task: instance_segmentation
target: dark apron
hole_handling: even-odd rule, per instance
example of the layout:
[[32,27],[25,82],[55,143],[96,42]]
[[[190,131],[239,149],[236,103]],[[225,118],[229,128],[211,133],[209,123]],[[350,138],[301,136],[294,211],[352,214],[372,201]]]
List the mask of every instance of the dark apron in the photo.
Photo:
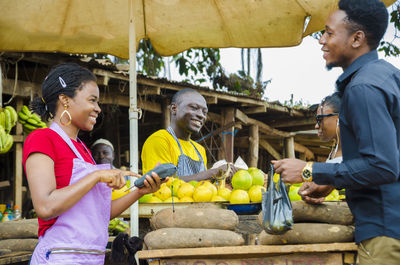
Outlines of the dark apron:
[[177,176],[186,176],[193,175],[206,170],[204,162],[202,157],[200,153],[195,146],[189,139],[190,144],[191,143],[195,150],[200,160],[200,161],[193,160],[193,159],[183,153],[183,151],[179,141],[171,127],[168,127],[167,131],[173,136],[177,143],[179,147],[181,153],[178,158],[177,169],[176,177]]

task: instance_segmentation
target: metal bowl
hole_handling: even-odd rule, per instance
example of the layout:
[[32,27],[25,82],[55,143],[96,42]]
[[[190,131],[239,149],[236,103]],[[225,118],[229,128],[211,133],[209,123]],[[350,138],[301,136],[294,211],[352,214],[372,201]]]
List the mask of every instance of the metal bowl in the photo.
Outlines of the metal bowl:
[[245,203],[243,204],[226,204],[226,208],[230,210],[233,210],[236,214],[241,215],[245,215],[258,214],[260,211],[262,207],[261,208],[261,203]]

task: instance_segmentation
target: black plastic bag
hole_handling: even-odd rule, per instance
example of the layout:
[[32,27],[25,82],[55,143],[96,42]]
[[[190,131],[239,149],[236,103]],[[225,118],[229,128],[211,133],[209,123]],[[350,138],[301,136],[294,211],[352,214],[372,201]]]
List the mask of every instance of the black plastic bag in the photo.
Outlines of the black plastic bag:
[[270,169],[268,175],[268,182],[267,191],[262,194],[262,202],[263,224],[263,229],[268,233],[277,235],[282,234],[289,230],[293,228],[293,221],[292,206],[290,201],[288,195],[285,185],[280,178],[278,184],[273,181],[274,170],[273,165],[270,165]]

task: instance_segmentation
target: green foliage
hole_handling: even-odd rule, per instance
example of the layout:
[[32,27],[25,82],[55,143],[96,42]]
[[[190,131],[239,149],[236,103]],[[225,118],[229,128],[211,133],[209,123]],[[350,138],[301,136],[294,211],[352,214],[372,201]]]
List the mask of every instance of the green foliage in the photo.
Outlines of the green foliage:
[[228,91],[231,91],[246,94],[250,96],[256,97],[260,98],[264,96],[265,90],[267,86],[271,81],[271,79],[264,82],[255,82],[248,74],[243,71],[238,71],[238,73],[233,73],[228,76],[223,72],[213,80],[214,87],[221,88],[228,88]]
[[137,54],[138,72],[139,72],[152,76],[158,76],[161,71],[164,67],[164,64],[163,57],[156,52],[153,47],[150,41],[151,40],[141,40]]
[[284,106],[296,109],[301,108],[309,108],[310,106],[309,102],[305,102],[303,99],[297,100],[299,101],[294,101],[293,94],[291,94],[291,98],[289,100],[285,100],[283,103]]
[[196,84],[200,84],[204,83],[207,79],[213,80],[222,71],[222,67],[220,63],[220,54],[219,49],[207,48],[193,48],[173,56],[173,60],[177,68],[178,68],[179,74],[188,78],[187,81],[191,81]]
[[[380,45],[378,48],[379,51],[383,51],[385,54],[385,56],[392,56],[396,57],[400,55],[400,48],[392,43],[394,42],[381,41]],[[393,23],[395,28],[395,34],[393,40],[395,39],[399,39],[400,37],[398,33],[400,30],[400,2],[396,4],[398,5],[396,7],[395,5],[390,15],[390,23]]]
[[[193,48],[173,56],[172,60],[175,64],[180,75],[185,77],[184,82],[189,82],[198,85],[211,81],[215,89],[219,89],[241,93],[256,97],[262,97],[266,87],[271,81],[262,82],[260,81],[256,82],[248,75],[242,71],[227,76],[224,71],[220,63],[220,53],[219,49],[209,48]],[[139,50],[137,54],[138,72],[154,76],[158,76],[165,66],[163,59],[152,47],[150,40],[142,40],[139,46]]]
[[384,41],[382,41],[379,46],[378,51],[383,51],[385,54],[385,56],[392,56],[394,57],[399,56],[400,52],[400,50],[397,46],[390,42]]

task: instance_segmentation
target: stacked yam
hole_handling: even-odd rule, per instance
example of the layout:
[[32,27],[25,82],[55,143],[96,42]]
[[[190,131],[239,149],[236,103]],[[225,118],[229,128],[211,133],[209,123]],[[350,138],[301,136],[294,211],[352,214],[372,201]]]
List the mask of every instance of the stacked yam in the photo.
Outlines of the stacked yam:
[[239,219],[235,212],[215,207],[188,207],[186,208],[177,209],[174,211],[170,208],[164,209],[156,213],[150,220],[151,227],[156,230],[149,233],[145,236],[144,241],[148,249],[167,249],[186,248],[209,247],[232,246],[244,245],[244,240],[242,236],[234,231],[238,227]]
[[[294,221],[295,223],[293,229],[282,235],[272,235],[263,231],[258,235],[260,245],[304,244],[327,243],[350,242],[354,241],[354,219],[346,202],[325,202],[322,204],[315,205],[306,203],[302,201],[296,201],[292,203]],[[258,222],[262,227],[263,219],[262,212],[258,216]]]
[[0,223],[0,253],[6,253],[12,251],[33,251],[35,247],[38,242],[37,236],[38,228],[38,223],[37,219],[25,219],[23,220],[18,220]]

